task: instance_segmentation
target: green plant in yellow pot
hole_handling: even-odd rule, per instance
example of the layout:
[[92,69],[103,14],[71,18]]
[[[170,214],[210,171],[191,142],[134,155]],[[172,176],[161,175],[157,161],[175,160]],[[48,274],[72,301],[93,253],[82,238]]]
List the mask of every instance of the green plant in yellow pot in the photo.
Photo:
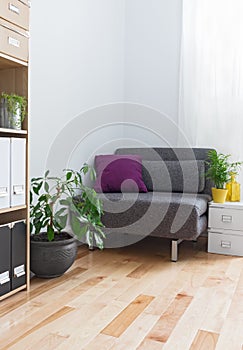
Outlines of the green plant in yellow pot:
[[206,177],[210,179],[214,182],[215,187],[212,187],[212,193],[213,201],[217,203],[224,203],[226,199],[228,190],[226,187],[226,183],[230,180],[230,172],[234,169],[242,164],[242,162],[229,163],[230,154],[226,155],[222,153],[218,153],[215,149],[208,152],[208,157],[209,161],[207,161],[208,169],[206,173]]

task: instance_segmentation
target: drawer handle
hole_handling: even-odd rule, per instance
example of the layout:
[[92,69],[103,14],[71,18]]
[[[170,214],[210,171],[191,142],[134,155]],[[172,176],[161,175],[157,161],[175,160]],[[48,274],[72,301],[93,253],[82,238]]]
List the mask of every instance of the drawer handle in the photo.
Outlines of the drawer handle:
[[231,248],[231,242],[229,241],[221,241],[221,247],[224,248]]
[[19,15],[20,13],[20,11],[18,7],[11,3],[9,3],[9,10]]
[[222,215],[222,222],[231,223],[232,221],[232,216],[228,215]]
[[8,39],[9,46],[10,45],[14,46],[18,48],[20,47],[20,41],[16,39],[9,36]]

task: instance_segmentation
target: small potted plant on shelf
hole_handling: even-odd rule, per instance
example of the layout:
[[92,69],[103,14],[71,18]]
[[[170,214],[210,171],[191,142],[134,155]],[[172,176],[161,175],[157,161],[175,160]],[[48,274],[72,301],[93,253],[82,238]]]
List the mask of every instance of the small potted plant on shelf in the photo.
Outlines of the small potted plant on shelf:
[[7,128],[17,129],[17,130],[21,129],[22,125],[22,123],[26,115],[27,107],[27,99],[23,96],[18,95],[13,93],[9,94],[5,93],[2,93],[0,97],[0,127]]
[[[105,236],[102,230],[103,225],[101,221],[102,212],[102,204],[95,191],[83,183],[83,176],[90,172],[93,177],[94,175],[92,168],[85,164],[78,172],[71,169],[66,169],[63,177],[54,177],[49,175],[49,171],[46,171],[45,176],[31,179],[30,204],[31,257],[30,262],[32,272],[38,277],[49,278],[60,276],[71,266],[75,259],[77,250],[76,239],[81,239],[85,236],[88,244],[93,247],[93,238],[99,248],[103,248],[103,240]],[[81,193],[81,199],[77,202],[74,199],[78,189]],[[68,223],[71,227],[72,231],[72,236],[64,230]]]
[[207,163],[208,169],[206,173],[206,177],[210,179],[214,182],[215,187],[212,187],[212,193],[213,201],[217,203],[223,203],[225,202],[228,190],[226,187],[226,183],[230,180],[230,173],[234,170],[238,169],[242,162],[237,162],[231,163],[229,162],[230,154],[225,155],[221,153],[219,153],[215,150],[210,150],[208,153],[208,159]]

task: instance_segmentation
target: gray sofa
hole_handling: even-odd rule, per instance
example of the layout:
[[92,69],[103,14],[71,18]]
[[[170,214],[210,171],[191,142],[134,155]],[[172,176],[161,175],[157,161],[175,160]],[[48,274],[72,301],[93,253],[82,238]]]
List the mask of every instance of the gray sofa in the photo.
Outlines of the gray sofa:
[[200,234],[207,230],[207,209],[208,203],[211,199],[211,189],[212,183],[205,178],[205,174],[207,166],[205,162],[209,149],[194,148],[118,148],[115,153],[120,155],[129,154],[134,154],[142,156],[143,172],[143,179],[148,189],[148,193],[104,193],[98,194],[104,203],[104,214],[102,220],[105,226],[106,237],[105,242],[105,247],[119,247],[131,244],[149,235],[171,239],[172,244],[171,255],[171,261],[177,261],[178,257],[178,245],[183,240],[190,240],[195,241]]

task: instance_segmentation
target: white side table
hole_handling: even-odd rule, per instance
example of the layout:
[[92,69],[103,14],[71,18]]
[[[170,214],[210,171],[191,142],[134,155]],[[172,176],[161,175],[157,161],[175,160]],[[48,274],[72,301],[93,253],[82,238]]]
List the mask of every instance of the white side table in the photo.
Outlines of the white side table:
[[209,205],[208,233],[208,252],[213,253],[230,255],[243,256],[243,202],[226,202],[222,204],[218,203],[210,202]]

